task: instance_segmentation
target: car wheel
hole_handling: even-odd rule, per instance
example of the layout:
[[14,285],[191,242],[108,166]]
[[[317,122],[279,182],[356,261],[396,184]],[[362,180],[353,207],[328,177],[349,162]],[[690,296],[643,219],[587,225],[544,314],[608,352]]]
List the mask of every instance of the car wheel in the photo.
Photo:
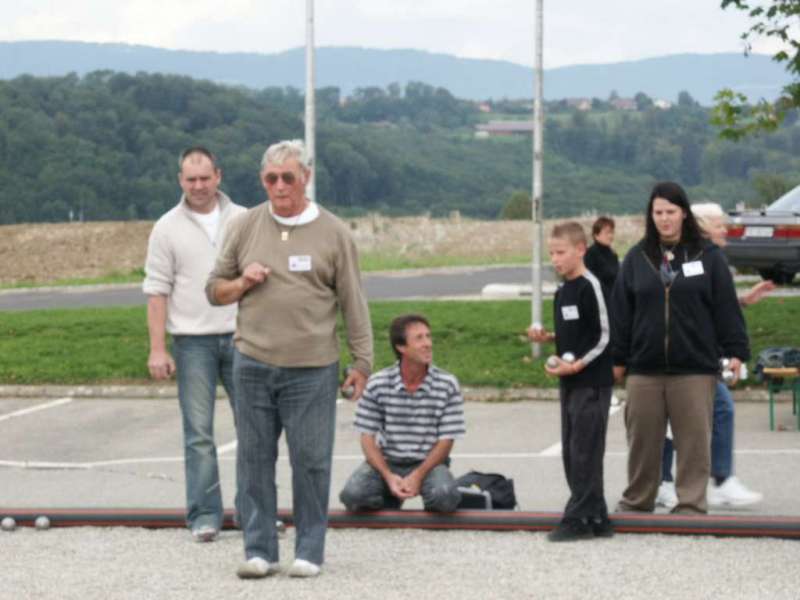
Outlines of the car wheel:
[[771,280],[778,285],[786,285],[791,283],[795,277],[795,273],[791,272],[783,271],[779,269],[760,269],[759,273],[764,280]]

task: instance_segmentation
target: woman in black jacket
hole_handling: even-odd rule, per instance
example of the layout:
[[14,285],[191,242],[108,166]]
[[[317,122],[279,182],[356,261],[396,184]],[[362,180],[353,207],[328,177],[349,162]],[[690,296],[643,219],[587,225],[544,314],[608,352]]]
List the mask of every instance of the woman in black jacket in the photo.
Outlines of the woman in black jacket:
[[625,414],[629,451],[628,466],[628,485],[619,504],[619,510],[652,511],[660,480],[660,465],[667,420],[671,423],[677,456],[676,489],[679,501],[673,513],[707,513],[706,489],[710,473],[710,438],[715,382],[721,356],[730,358],[732,371],[738,374],[741,361],[749,359],[748,341],[743,318],[728,265],[719,248],[703,238],[692,213],[685,191],[675,182],[662,182],[653,188],[647,210],[645,237],[629,251],[623,262],[612,296],[611,309],[615,377],[620,381],[627,375],[626,387],[628,396]]

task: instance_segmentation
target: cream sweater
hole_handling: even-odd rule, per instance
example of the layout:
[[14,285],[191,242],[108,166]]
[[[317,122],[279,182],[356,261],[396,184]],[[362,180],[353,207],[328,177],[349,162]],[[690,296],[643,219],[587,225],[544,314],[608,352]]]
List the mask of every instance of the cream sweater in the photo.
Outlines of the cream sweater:
[[[252,288],[240,299],[235,340],[238,351],[265,363],[282,367],[325,366],[338,360],[340,348],[336,333],[337,313],[341,309],[346,327],[348,346],[354,360],[353,366],[366,375],[371,372],[373,357],[372,331],[366,299],[362,289],[356,247],[344,223],[324,208],[319,207],[319,216],[311,222],[293,227],[278,224],[269,212],[269,203],[264,203],[233,219],[230,224],[226,241],[206,286],[209,301],[213,302],[213,288],[220,279],[232,280],[240,276],[247,265],[257,262],[271,269],[265,282]],[[288,240],[281,241],[281,231],[288,231]]]
[[220,307],[210,305],[204,293],[204,285],[213,267],[224,238],[225,231],[232,217],[245,212],[245,208],[235,204],[223,193],[219,191],[220,221],[216,240],[212,242],[203,226],[196,218],[183,197],[177,205],[159,219],[154,226],[149,239],[143,286],[143,292],[148,295],[162,295],[167,297],[167,318],[166,329],[171,334],[198,335],[232,333],[235,329],[237,309],[235,305]]

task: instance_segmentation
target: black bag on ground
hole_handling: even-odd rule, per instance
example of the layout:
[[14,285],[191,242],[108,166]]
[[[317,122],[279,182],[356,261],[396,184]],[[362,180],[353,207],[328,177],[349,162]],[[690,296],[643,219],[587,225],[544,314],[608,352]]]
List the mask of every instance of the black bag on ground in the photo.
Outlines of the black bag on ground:
[[[468,490],[476,490],[477,494],[462,493],[462,500],[457,508],[481,508],[504,509],[514,509],[517,504],[513,480],[496,473],[483,473],[475,471],[470,472],[456,479],[459,488],[464,488]],[[488,493],[491,500],[491,506],[486,506],[482,493]]]

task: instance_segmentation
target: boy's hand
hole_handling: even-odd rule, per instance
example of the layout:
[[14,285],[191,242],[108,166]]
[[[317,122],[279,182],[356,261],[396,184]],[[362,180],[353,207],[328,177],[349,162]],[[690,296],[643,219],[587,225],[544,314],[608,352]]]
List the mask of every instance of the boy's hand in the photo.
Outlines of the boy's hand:
[[621,385],[624,381],[626,373],[626,366],[616,365],[613,368],[613,376],[615,383]]
[[530,327],[527,331],[527,336],[530,341],[537,343],[541,343],[552,342],[556,337],[551,333],[542,328],[538,328]]
[[545,364],[545,369],[548,374],[559,377],[573,375],[578,373],[585,367],[581,359],[573,362],[567,362],[558,357],[554,357],[557,362],[557,366],[551,368]]

